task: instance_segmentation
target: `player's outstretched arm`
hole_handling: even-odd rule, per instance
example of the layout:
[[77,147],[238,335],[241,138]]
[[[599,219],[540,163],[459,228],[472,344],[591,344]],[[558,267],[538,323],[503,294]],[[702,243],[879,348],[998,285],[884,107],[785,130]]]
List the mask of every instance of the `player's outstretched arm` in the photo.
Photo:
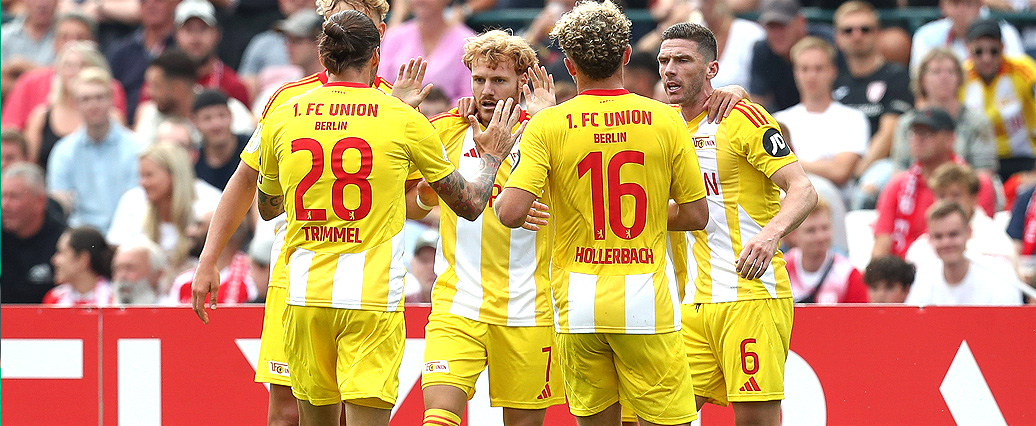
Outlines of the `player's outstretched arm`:
[[411,58],[408,63],[400,65],[399,72],[395,83],[392,88],[391,95],[416,108],[420,105],[430,92],[432,85],[428,84],[422,88],[423,80],[427,70],[427,64],[421,56],[416,58]]
[[706,198],[700,198],[687,203],[678,204],[674,201],[670,200],[670,206],[668,218],[668,231],[692,231],[704,229],[708,222],[709,216]]
[[213,216],[192,284],[192,306],[199,318],[207,324],[209,320],[205,309],[206,299],[210,302],[209,307],[215,310],[220,279],[216,262],[231,236],[240,224],[250,208],[256,192],[257,171],[241,161],[226,186]]
[[817,204],[818,196],[816,192],[800,164],[796,161],[781,168],[770,177],[787,194],[778,213],[759,232],[744,244],[737,260],[736,269],[740,276],[747,279],[755,279],[761,277],[770,264],[771,259],[777,250],[781,239],[800,225]]
[[728,116],[735,106],[740,100],[749,98],[749,94],[747,90],[740,86],[736,85],[729,85],[715,89],[706,100],[705,108],[707,112],[707,121],[710,123],[717,123]]
[[510,97],[505,101],[499,101],[490,122],[485,131],[481,131],[474,115],[467,116],[474,132],[473,138],[481,158],[481,167],[479,175],[472,181],[468,181],[456,170],[445,178],[428,183],[449,207],[459,216],[473,221],[482,213],[491,195],[497,172],[505,156],[509,154],[515,142],[526,126],[524,122],[515,133],[510,132],[519,121],[522,111]]

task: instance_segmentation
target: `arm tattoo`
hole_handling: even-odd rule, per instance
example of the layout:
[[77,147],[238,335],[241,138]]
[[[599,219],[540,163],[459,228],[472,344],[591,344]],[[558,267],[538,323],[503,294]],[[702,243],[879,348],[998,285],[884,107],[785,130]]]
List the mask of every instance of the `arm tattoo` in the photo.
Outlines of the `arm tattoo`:
[[283,199],[283,195],[272,196],[267,194],[260,190],[258,193],[258,209],[261,215],[264,220],[270,220],[284,212]]
[[459,171],[455,171],[446,177],[435,182],[429,182],[430,186],[442,197],[445,203],[459,216],[472,221],[476,219],[484,210],[492,193],[494,182],[502,160],[487,154],[481,154],[482,163],[479,175],[472,181],[467,181],[461,176]]

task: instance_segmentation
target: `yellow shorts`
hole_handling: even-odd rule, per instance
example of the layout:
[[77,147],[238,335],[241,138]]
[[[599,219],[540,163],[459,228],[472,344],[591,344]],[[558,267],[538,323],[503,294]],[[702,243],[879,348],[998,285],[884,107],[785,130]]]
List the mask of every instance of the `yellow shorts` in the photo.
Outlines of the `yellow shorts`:
[[557,355],[555,351],[553,326],[527,327],[513,327],[483,323],[453,314],[434,312],[430,315],[426,331],[425,363],[422,375],[422,388],[434,385],[450,385],[465,391],[469,400],[474,395],[476,379],[488,365],[490,402],[492,406],[523,409],[543,409],[550,406],[564,404],[566,400]]
[[269,286],[265,306],[258,364],[255,376],[255,382],[287,386],[291,386],[287,357],[284,350],[284,335],[283,314],[286,306],[287,288]]
[[384,312],[287,305],[284,315],[284,344],[291,370],[292,391],[297,399],[308,401],[314,405],[331,405],[342,401],[375,408],[390,409],[395,403],[398,393],[398,374],[402,358],[405,339],[404,316],[402,312]]
[[724,406],[731,402],[767,401],[784,399],[784,370],[789,348],[793,319],[793,302],[791,298],[782,298],[707,304],[685,304],[682,308],[683,333],[687,349],[687,357],[697,394],[707,398],[709,402]]
[[557,334],[556,338],[570,409],[574,415],[584,417],[598,413],[617,402],[632,409],[640,418],[662,425],[687,423],[697,418],[694,393],[689,370],[684,359],[683,341],[679,332],[650,335],[602,334]]

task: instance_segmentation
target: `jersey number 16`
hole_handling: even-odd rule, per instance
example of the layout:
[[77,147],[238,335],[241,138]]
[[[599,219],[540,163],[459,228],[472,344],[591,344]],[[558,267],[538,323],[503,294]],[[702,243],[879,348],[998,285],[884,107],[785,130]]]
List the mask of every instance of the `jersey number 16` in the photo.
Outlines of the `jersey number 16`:
[[[607,214],[612,233],[620,238],[628,240],[638,237],[643,231],[646,223],[647,195],[645,189],[638,183],[620,183],[620,171],[623,165],[630,163],[644,166],[644,152],[627,150],[614,154],[608,163],[607,178],[608,203]],[[603,152],[595,151],[587,154],[578,164],[577,172],[580,179],[588,172],[590,173],[594,234],[594,240],[605,240],[605,209],[603,167],[604,169]],[[621,196],[633,196],[634,202],[634,222],[629,228],[622,223],[622,209]]]

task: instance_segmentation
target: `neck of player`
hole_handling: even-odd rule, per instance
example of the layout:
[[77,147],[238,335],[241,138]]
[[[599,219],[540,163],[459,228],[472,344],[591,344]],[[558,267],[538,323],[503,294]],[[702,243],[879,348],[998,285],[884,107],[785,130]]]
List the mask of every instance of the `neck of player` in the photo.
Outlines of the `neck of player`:
[[702,90],[688,101],[681,104],[681,113],[685,121],[691,121],[699,115],[705,110],[706,102],[714,91],[710,80],[706,79],[702,86]]
[[574,77],[577,87],[579,93],[589,90],[609,90],[624,89],[622,71],[621,66],[618,71],[611,76],[598,80],[592,79],[585,75],[581,72],[577,71]]
[[334,73],[328,69],[327,75],[328,77],[328,82],[340,82],[357,83],[370,86],[373,80],[371,70],[365,67],[361,68],[345,68],[339,73]]

